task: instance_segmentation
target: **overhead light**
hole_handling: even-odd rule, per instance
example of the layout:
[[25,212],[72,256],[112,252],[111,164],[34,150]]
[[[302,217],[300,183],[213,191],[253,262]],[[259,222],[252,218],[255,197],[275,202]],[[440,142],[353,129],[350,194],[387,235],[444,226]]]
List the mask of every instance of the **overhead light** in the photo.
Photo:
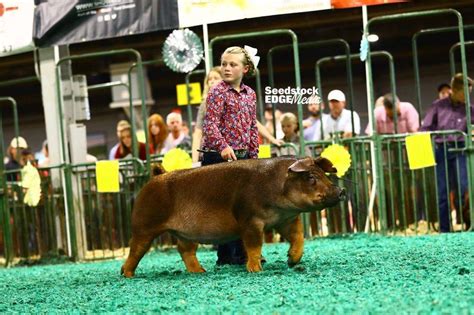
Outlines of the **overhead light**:
[[374,42],[378,41],[379,38],[378,35],[374,34],[371,34],[367,36],[367,40],[370,42]]

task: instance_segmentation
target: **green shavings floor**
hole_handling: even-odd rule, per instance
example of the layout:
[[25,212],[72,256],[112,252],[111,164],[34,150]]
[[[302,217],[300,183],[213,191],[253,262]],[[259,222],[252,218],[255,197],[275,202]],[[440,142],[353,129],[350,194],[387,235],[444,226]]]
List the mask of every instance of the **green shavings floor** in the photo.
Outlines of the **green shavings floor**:
[[369,235],[358,235],[340,238],[319,239],[306,242],[302,264],[290,270],[286,264],[287,244],[265,244],[263,253],[267,260],[262,273],[248,274],[243,266],[215,267],[216,252],[204,249],[198,250],[198,257],[207,274],[187,274],[178,253],[174,250],[150,253],[143,258],[133,279],[124,279],[119,274],[123,260],[0,269],[0,312],[36,313],[43,312],[115,312],[232,313],[263,313],[267,314],[284,313],[321,313],[340,314],[355,313],[398,314],[429,313],[474,314],[474,233],[458,233],[430,236],[408,237],[385,237]]

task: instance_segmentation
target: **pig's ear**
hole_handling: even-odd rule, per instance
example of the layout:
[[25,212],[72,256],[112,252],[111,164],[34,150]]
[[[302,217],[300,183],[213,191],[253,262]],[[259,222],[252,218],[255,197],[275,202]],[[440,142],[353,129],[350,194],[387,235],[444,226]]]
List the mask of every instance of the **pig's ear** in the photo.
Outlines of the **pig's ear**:
[[289,166],[288,170],[294,172],[309,172],[312,166],[314,166],[314,162],[312,158],[306,158],[298,160],[291,165]]
[[337,169],[333,166],[332,162],[327,159],[323,157],[319,157],[314,160],[314,163],[321,168],[324,172],[329,173],[337,173]]

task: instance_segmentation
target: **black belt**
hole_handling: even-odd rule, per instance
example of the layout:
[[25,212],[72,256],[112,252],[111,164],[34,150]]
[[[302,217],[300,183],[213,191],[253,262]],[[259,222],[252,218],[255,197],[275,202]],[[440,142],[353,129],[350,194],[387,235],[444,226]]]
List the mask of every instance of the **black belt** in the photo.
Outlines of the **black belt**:
[[[234,153],[238,159],[246,158],[248,155],[249,151],[246,149],[233,149]],[[198,151],[204,153],[208,153],[219,154],[217,151],[213,150],[209,150],[203,149],[205,150],[198,149]]]

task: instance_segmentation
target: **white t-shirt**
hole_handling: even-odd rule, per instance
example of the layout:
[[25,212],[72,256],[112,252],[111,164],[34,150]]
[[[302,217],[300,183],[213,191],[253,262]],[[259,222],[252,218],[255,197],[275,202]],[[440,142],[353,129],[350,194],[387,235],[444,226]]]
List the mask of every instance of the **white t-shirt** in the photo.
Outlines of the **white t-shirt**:
[[[328,139],[331,138],[331,133],[340,132],[352,132],[351,111],[344,108],[339,117],[335,119],[330,115],[326,115],[323,119],[323,123],[324,139]],[[360,119],[358,114],[354,110],[354,130],[356,134],[360,134]]]

